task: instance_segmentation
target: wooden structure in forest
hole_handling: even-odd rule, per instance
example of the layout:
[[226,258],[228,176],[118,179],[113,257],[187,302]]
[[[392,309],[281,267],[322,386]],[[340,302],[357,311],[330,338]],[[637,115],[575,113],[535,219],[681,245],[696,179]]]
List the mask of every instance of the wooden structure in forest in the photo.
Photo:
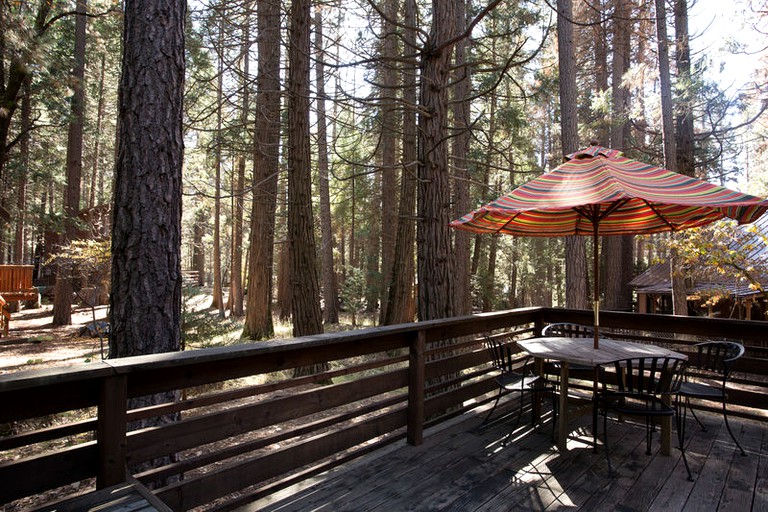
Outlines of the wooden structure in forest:
[[12,302],[24,300],[36,300],[38,297],[38,290],[33,285],[33,279],[34,265],[0,265],[0,294],[6,302]]
[[[755,320],[768,320],[768,297],[764,291],[768,285],[768,214],[756,221],[753,225],[735,227],[744,233],[728,245],[728,249],[745,255],[746,265],[733,265],[734,268],[749,267],[749,274],[760,286],[756,286],[743,274],[732,273],[728,274],[720,272],[713,266],[701,263],[690,264],[686,269],[686,293],[690,315]],[[672,310],[672,286],[668,260],[651,266],[644,272],[633,279],[630,283],[637,293],[637,312],[642,313],[658,313],[669,314]]]
[[8,308],[8,303],[24,300],[30,300],[39,301],[39,293],[32,283],[33,279],[34,265],[0,265],[0,324],[3,334],[8,335],[11,314]]

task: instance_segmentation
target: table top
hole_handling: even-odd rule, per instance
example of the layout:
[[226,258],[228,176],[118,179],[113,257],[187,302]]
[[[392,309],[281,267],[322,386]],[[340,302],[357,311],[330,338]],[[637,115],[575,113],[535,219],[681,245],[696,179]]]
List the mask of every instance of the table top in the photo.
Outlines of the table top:
[[594,338],[584,338],[552,337],[536,337],[517,341],[517,345],[530,355],[541,358],[556,360],[573,364],[588,366],[594,366],[618,360],[639,357],[664,357],[669,356],[687,359],[685,355],[656,345],[635,343],[604,338],[599,338],[599,349],[593,349]]

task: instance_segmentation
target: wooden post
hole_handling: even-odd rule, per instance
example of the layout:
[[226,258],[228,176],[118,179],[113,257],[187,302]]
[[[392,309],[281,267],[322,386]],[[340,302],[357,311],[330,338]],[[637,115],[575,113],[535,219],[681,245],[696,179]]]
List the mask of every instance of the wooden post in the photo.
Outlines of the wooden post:
[[423,431],[425,415],[425,356],[426,334],[424,330],[419,330],[416,338],[411,340],[409,354],[409,379],[408,402],[407,437],[407,442],[412,445],[417,446],[422,444],[423,440]]
[[109,487],[126,481],[127,476],[126,459],[127,399],[127,375],[116,375],[103,379],[98,408],[97,429],[98,460],[97,477],[97,489]]

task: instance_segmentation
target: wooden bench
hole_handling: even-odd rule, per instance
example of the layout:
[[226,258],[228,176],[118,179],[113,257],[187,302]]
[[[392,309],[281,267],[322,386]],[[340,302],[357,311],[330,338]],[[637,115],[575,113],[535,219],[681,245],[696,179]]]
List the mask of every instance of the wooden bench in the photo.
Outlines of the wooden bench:
[[23,300],[32,300],[39,301],[39,291],[33,285],[33,279],[34,265],[0,265],[0,312],[1,310],[0,320],[3,334],[7,336],[11,317],[11,313],[8,309],[8,304],[12,302],[17,302]]
[[38,512],[86,512],[90,511],[111,512],[172,512],[172,509],[165,504],[148,489],[135,479],[117,485],[101,489],[54,504],[37,509]]

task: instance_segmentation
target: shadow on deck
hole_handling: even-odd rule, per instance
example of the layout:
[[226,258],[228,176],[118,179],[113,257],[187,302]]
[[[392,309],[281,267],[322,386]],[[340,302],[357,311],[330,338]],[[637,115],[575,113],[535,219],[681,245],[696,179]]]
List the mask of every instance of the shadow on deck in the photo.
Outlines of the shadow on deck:
[[240,511],[350,511],[451,510],[455,511],[556,510],[694,511],[705,510],[731,511],[764,510],[768,507],[768,438],[763,424],[750,420],[734,420],[733,426],[749,456],[741,456],[726,431],[721,416],[706,414],[704,419],[709,429],[703,433],[689,417],[687,448],[695,482],[687,481],[679,450],[675,448],[671,456],[659,455],[658,434],[654,439],[653,455],[645,455],[645,427],[629,421],[609,423],[612,460],[616,474],[609,477],[603,448],[593,453],[591,426],[587,416],[573,422],[567,452],[560,453],[551,440],[551,418],[543,425],[533,430],[524,415],[511,440],[505,447],[502,443],[516,419],[504,418],[482,427],[482,415],[465,415],[425,437],[424,445],[414,447],[399,443],[241,508]]

